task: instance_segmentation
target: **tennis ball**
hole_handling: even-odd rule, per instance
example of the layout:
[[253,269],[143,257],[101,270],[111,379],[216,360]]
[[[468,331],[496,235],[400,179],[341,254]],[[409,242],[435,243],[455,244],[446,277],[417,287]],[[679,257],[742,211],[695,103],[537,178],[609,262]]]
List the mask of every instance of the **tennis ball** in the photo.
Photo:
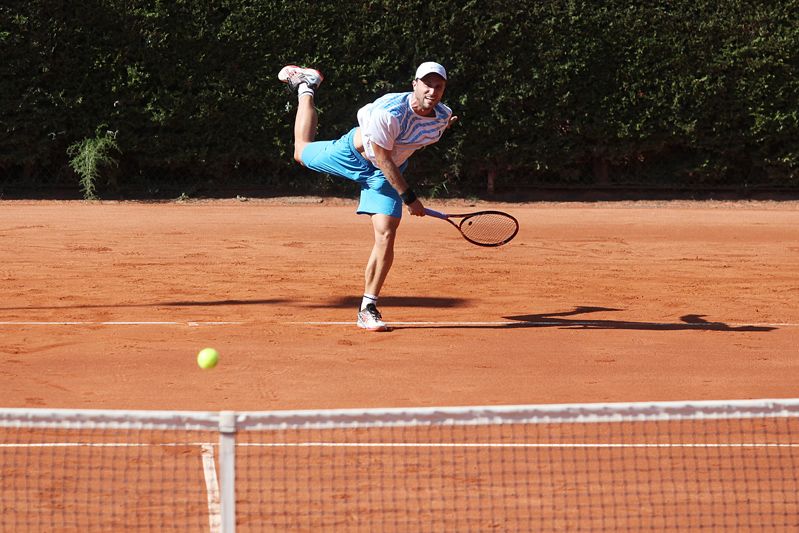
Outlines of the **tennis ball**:
[[200,368],[205,369],[210,369],[216,366],[218,362],[219,355],[216,349],[210,348],[204,348],[198,353],[197,358],[197,363]]

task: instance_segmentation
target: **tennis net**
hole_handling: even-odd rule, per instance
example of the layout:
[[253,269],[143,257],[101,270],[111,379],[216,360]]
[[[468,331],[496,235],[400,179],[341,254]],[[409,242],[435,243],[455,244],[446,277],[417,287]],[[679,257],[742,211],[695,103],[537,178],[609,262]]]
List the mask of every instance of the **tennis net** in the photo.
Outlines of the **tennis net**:
[[799,400],[755,400],[751,401],[596,404],[443,408],[201,413],[185,412],[0,409],[0,531],[318,531],[686,531],[704,529],[797,530],[799,523]]

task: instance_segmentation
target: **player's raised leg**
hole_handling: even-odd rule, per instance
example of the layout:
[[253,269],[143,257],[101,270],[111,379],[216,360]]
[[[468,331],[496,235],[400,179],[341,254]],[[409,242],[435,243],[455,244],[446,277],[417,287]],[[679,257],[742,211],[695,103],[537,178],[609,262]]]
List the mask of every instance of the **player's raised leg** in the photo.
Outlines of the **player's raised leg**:
[[375,331],[385,331],[387,327],[376,305],[380,292],[393,263],[394,255],[394,245],[397,229],[401,219],[383,214],[372,214],[371,218],[374,231],[374,245],[365,270],[365,282],[364,297],[358,315],[358,327]]
[[292,92],[298,92],[298,107],[294,127],[294,158],[297,162],[302,163],[301,158],[302,153],[307,144],[315,140],[318,122],[318,115],[314,103],[315,90],[319,87],[324,79],[323,75],[316,69],[288,65],[282,68],[278,75],[279,80],[287,84],[287,88]]

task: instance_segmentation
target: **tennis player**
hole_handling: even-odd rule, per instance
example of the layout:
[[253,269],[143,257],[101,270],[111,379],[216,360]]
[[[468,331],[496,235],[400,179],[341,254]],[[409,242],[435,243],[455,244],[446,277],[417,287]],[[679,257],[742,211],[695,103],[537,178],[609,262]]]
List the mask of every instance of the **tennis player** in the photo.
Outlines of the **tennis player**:
[[317,69],[288,65],[278,73],[279,80],[287,84],[290,91],[297,92],[299,101],[294,126],[294,159],[309,169],[350,179],[359,184],[361,189],[357,213],[370,215],[374,230],[374,243],[365,271],[365,290],[357,316],[357,326],[372,331],[383,331],[387,328],[377,307],[379,294],[393,262],[395,237],[402,215],[404,203],[410,215],[424,216],[424,207],[403,176],[409,157],[416,151],[439,140],[445,130],[457,120],[450,108],[441,102],[447,83],[447,73],[443,66],[434,62],[424,62],[416,70],[411,92],[389,93],[366,105],[356,112],[358,125],[335,141],[315,141],[318,118],[313,98],[324,78]]

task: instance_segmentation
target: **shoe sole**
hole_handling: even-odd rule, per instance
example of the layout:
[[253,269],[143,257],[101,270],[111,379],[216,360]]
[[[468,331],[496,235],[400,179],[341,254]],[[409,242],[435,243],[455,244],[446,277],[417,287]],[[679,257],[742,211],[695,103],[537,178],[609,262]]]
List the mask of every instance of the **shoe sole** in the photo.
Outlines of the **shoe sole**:
[[374,332],[381,332],[388,331],[388,326],[386,325],[374,327],[368,327],[359,322],[358,321],[357,325],[359,328]]
[[320,86],[324,80],[324,76],[319,70],[307,68],[300,67],[296,65],[285,65],[281,70],[278,75],[279,80],[284,83],[289,83],[287,72],[290,69],[308,70],[312,70],[316,73],[319,78],[319,82],[315,85]]
[[[288,79],[287,72],[290,69],[297,69],[301,68],[295,65],[286,65],[286,66],[282,68],[278,75],[278,78],[281,82],[288,83]],[[286,73],[286,75],[283,74]]]

